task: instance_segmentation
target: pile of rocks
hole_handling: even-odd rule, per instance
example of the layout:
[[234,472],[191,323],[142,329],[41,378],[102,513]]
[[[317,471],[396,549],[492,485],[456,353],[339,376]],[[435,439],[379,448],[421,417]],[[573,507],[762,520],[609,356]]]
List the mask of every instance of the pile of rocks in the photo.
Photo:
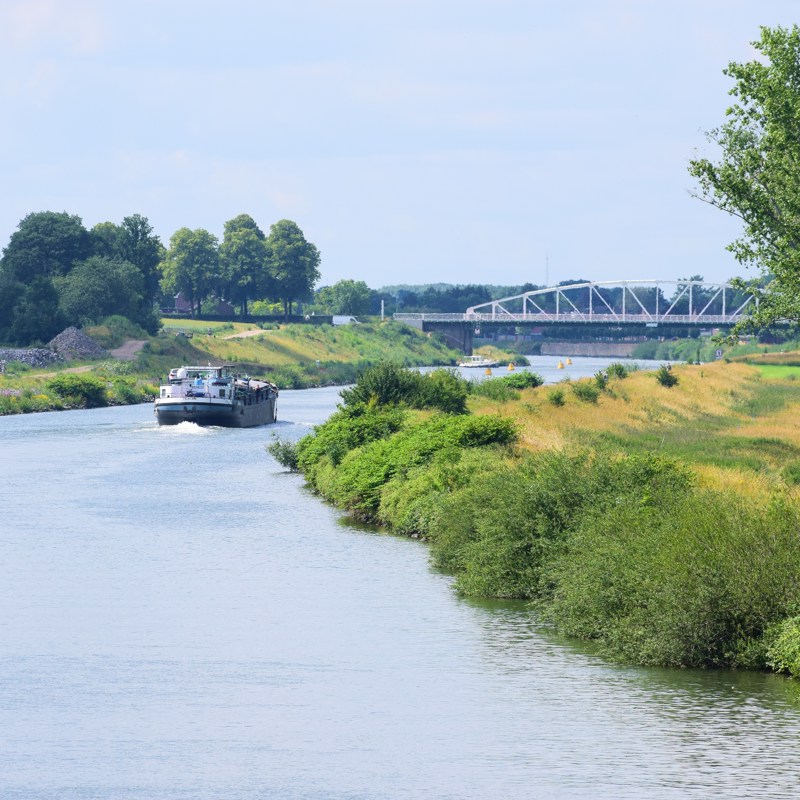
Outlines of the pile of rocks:
[[87,335],[75,327],[69,327],[52,339],[48,344],[49,348],[66,360],[90,359],[107,357],[108,353]]
[[37,368],[68,360],[90,359],[107,357],[108,353],[86,334],[74,327],[69,327],[55,337],[48,343],[47,348],[0,349],[0,373],[4,372],[8,362],[17,362]]
[[32,367],[43,367],[64,360],[62,356],[50,349],[38,348],[28,348],[26,349],[0,349],[0,372],[3,372],[7,362],[13,361],[28,365]]

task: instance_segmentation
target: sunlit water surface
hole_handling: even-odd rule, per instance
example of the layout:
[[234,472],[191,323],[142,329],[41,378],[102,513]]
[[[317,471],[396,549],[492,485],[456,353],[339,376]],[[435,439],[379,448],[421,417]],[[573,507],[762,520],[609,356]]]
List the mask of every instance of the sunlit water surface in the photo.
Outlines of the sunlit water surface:
[[[281,392],[278,425],[248,430],[202,429],[190,424],[158,429],[148,405],[0,418],[1,590],[0,644],[0,799],[235,800],[239,798],[512,798],[790,798],[800,796],[800,708],[791,682],[774,676],[744,673],[653,670],[613,665],[541,628],[523,604],[465,602],[454,595],[449,578],[431,569],[425,544],[357,527],[306,491],[301,477],[285,473],[264,450],[273,433],[296,439],[329,414],[337,401],[337,389]],[[573,359],[572,378],[600,369],[599,359]]]

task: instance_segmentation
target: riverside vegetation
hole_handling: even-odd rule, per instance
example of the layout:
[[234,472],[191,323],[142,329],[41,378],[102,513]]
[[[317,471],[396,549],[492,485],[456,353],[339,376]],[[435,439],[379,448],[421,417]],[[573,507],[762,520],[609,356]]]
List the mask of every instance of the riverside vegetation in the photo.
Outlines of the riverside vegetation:
[[120,361],[106,356],[90,361],[80,359],[39,369],[11,360],[0,373],[0,415],[8,414],[144,402],[152,400],[162,379],[172,367],[182,364],[230,363],[243,373],[267,377],[283,390],[352,383],[359,371],[386,358],[408,366],[453,364],[459,355],[439,339],[390,321],[348,326],[239,323],[173,319],[166,321],[158,335],[152,336],[122,316],[110,316],[97,325],[86,328],[84,332],[109,351],[126,341],[137,340],[144,344],[132,361]]
[[521,373],[472,385],[444,369],[422,376],[386,363],[365,371],[329,420],[296,444],[275,439],[269,449],[284,466],[301,471],[314,491],[360,518],[429,541],[435,564],[453,574],[457,590],[467,596],[523,599],[561,632],[591,640],[609,657],[650,665],[766,669],[800,676],[800,425],[797,420],[798,385],[792,373],[764,375],[757,366],[721,363],[673,368],[659,373],[631,372],[620,363],[590,379],[546,387]]

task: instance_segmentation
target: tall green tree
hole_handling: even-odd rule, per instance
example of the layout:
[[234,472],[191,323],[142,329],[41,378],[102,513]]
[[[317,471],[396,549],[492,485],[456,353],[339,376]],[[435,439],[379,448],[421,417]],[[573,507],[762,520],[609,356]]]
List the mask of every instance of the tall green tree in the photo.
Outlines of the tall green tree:
[[64,320],[59,308],[59,295],[52,279],[41,275],[34,278],[23,288],[14,307],[8,337],[12,343],[28,346],[48,342],[64,328]]
[[94,256],[75,265],[69,274],[60,280],[59,306],[66,320],[71,324],[84,324],[96,322],[111,314],[119,314],[149,328],[151,320],[142,305],[144,290],[144,281],[141,271],[130,262],[112,259],[106,256]]
[[759,267],[763,278],[736,282],[759,298],[751,319],[739,329],[759,329],[782,319],[800,321],[800,27],[761,27],[760,39],[752,43],[762,57],[745,63],[731,62],[723,72],[735,81],[729,93],[734,99],[721,126],[707,133],[706,138],[719,149],[719,161],[699,157],[690,162],[689,171],[698,181],[696,197],[740,219],[743,226],[742,236],[727,247],[742,265]]
[[15,312],[15,308],[23,293],[25,288],[23,284],[0,270],[0,342],[9,342],[12,340],[11,329],[14,322]]
[[242,316],[248,316],[248,301],[272,294],[271,277],[268,270],[267,260],[266,237],[253,218],[246,214],[241,214],[225,223],[223,240],[220,246],[220,261],[223,278],[228,289],[228,299],[240,305]]
[[306,240],[301,229],[295,222],[284,219],[272,225],[267,242],[268,261],[271,275],[274,281],[274,298],[282,302],[286,319],[291,315],[293,303],[310,298],[315,284],[320,278],[319,266],[321,257],[317,247]]
[[11,237],[2,257],[2,270],[8,276],[27,285],[38,277],[50,278],[67,274],[76,262],[84,260],[92,254],[92,241],[80,217],[63,212],[33,212],[24,217]]
[[122,260],[134,265],[141,273],[143,280],[143,299],[149,303],[153,303],[158,296],[160,277],[158,267],[165,255],[165,249],[160,239],[154,232],[147,218],[139,214],[124,217],[120,226],[122,233],[118,257]]
[[369,314],[372,292],[365,282],[343,279],[331,286],[323,287],[316,294],[315,301],[330,313],[337,315],[360,315]]
[[199,310],[201,302],[208,296],[214,286],[219,280],[219,262],[218,241],[216,237],[205,229],[192,230],[184,227],[175,232],[170,240],[170,245],[160,266],[163,290],[170,292],[182,292],[192,305],[192,315]]
[[149,330],[156,318],[153,312],[153,308],[160,294],[160,278],[159,265],[165,257],[165,249],[146,217],[135,214],[124,218],[121,224],[117,225],[111,222],[105,222],[95,225],[90,232],[93,241],[95,254],[109,258],[115,262],[125,262],[134,266],[140,273],[142,277],[139,306],[135,313]]

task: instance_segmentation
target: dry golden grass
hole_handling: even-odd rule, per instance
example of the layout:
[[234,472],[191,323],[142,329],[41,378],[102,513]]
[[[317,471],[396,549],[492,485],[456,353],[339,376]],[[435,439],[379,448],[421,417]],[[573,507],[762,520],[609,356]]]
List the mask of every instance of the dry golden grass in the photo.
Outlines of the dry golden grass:
[[[774,478],[765,474],[755,474],[751,471],[739,469],[728,469],[707,465],[695,465],[694,470],[700,487],[730,490],[739,496],[751,498],[762,498],[771,494],[775,490],[776,486]],[[787,491],[794,496],[798,491],[792,487],[787,487]]]
[[254,335],[241,338],[211,337],[204,339],[203,346],[216,357],[223,360],[266,363],[276,366],[312,362],[316,360],[349,362],[358,360],[358,352],[339,343],[333,343],[322,336],[316,336],[312,328],[303,337],[293,336],[282,328],[261,332]]
[[792,404],[766,417],[758,417],[742,423],[735,432],[739,435],[754,438],[777,439],[789,442],[800,447],[800,416],[797,405]]
[[[711,442],[717,451],[740,454],[750,466],[715,466],[698,462],[696,469],[700,482],[710,486],[728,486],[747,495],[758,495],[776,483],[786,455],[760,445],[759,439],[800,446],[800,385],[797,400],[774,409],[757,401],[768,387],[757,368],[748,365],[718,362],[714,364],[673,367],[680,383],[670,388],[660,386],[652,372],[637,372],[624,379],[612,379],[606,392],[601,393],[596,404],[580,400],[566,383],[521,391],[519,400],[502,403],[482,397],[472,397],[469,404],[474,412],[491,412],[514,418],[520,426],[522,448],[533,450],[589,445],[602,434],[613,434],[619,442],[657,441],[662,437],[681,440],[684,451],[690,454],[695,438],[699,454],[703,454],[703,441]],[[547,398],[554,388],[563,388],[564,406],[556,406]],[[763,475],[753,471],[752,463],[761,462]],[[782,383],[793,391],[792,383]]]

